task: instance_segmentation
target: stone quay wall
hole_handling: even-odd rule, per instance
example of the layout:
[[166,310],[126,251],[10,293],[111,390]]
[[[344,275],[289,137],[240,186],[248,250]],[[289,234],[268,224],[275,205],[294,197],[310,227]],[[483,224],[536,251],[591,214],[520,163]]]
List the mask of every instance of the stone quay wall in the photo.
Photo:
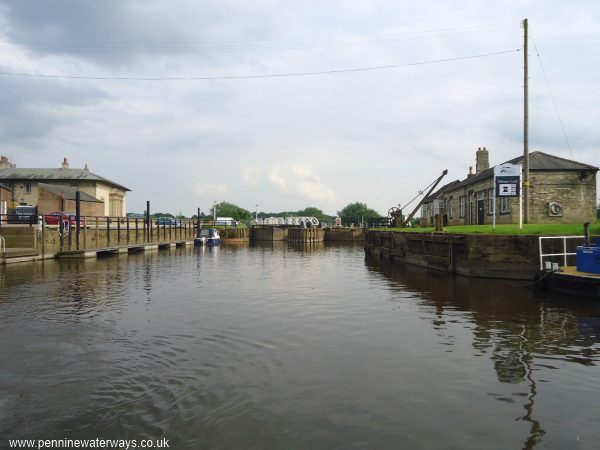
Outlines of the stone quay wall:
[[[367,231],[365,249],[367,255],[387,259],[394,263],[406,263],[454,274],[478,277],[533,280],[540,271],[539,248],[539,237],[535,235],[494,235],[472,234],[420,233],[410,233],[383,231]],[[543,253],[562,253],[563,244],[561,240],[544,241]],[[574,253],[577,245],[583,244],[583,239],[573,239],[568,242],[567,251]],[[561,263],[562,257],[552,257],[547,260]],[[574,257],[569,257],[569,263],[574,265]]]

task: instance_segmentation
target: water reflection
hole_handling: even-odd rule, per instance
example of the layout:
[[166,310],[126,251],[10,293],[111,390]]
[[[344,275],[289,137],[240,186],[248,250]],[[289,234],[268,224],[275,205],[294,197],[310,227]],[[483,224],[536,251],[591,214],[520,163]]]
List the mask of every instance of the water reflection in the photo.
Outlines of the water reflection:
[[456,277],[408,265],[393,265],[367,257],[366,264],[368,270],[385,276],[392,288],[400,292],[410,291],[416,293],[423,302],[433,307],[435,311],[431,326],[442,335],[445,326],[460,311],[470,315],[475,326],[472,330],[472,345],[475,350],[491,359],[499,382],[524,386],[527,392],[515,392],[509,397],[500,394],[488,393],[499,401],[512,403],[521,402],[525,414],[514,419],[530,423],[529,434],[523,445],[523,449],[531,449],[541,442],[546,432],[535,414],[535,404],[539,383],[547,380],[536,380],[536,372],[542,369],[558,369],[553,361],[567,361],[586,366],[596,366],[599,360],[600,348],[594,345],[600,341],[600,309],[596,303],[538,291],[515,282]]
[[[169,437],[175,448],[313,448],[317,449],[376,448],[495,448],[574,447],[573,435],[597,442],[598,361],[600,312],[594,303],[575,303],[504,282],[453,277],[412,267],[389,266],[366,260],[361,246],[325,245],[300,246],[283,243],[171,249],[97,260],[61,261],[0,269],[0,437]],[[569,424],[557,423],[555,417],[568,417]]]

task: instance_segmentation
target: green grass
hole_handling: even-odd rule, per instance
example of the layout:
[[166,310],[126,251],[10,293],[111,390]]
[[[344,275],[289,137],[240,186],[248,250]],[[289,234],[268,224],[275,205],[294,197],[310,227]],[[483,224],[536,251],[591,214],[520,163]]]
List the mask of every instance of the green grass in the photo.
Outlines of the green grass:
[[[583,224],[525,224],[521,230],[518,224],[496,225],[495,231],[491,225],[474,225],[448,226],[444,227],[444,233],[469,234],[500,234],[505,235],[509,234],[514,235],[524,234],[533,235],[555,236],[566,235],[584,235]],[[434,227],[396,228],[382,229],[380,228],[372,230],[388,231],[411,232],[434,232]],[[594,223],[590,225],[590,235],[600,235],[600,223]]]

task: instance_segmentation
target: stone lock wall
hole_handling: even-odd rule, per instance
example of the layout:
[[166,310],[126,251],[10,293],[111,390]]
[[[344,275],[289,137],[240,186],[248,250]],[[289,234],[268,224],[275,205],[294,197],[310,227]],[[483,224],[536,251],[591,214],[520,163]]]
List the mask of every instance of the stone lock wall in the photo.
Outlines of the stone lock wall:
[[[533,280],[539,271],[539,238],[534,235],[497,235],[426,233],[409,233],[382,231],[367,231],[365,250],[367,254],[379,258],[384,258],[396,263],[405,263],[456,274],[479,277]],[[543,253],[562,253],[562,240],[552,240],[543,243]],[[575,252],[576,246],[581,244],[583,240],[572,239],[568,243],[567,252]],[[562,257],[553,257],[548,260],[562,264]],[[574,264],[574,258],[570,257],[569,264]]]
[[290,228],[288,231],[288,242],[297,243],[311,243],[324,242],[325,238],[325,230],[321,228]]

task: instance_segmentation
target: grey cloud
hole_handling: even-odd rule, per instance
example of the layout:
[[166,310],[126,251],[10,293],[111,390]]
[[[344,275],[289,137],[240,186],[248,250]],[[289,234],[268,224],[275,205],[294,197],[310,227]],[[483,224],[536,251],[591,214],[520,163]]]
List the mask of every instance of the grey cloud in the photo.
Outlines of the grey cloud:
[[[7,140],[15,139],[20,140],[35,140],[51,134],[57,125],[65,120],[57,114],[57,110],[65,107],[76,108],[87,106],[101,100],[109,98],[107,93],[95,87],[90,87],[86,85],[64,84],[56,80],[9,76],[0,76],[0,134]],[[0,71],[6,71],[4,67],[0,66]],[[75,114],[72,119],[76,120]]]
[[[31,0],[13,0],[5,3],[0,11],[4,16],[3,34],[10,42],[21,46],[38,55],[69,55],[75,58],[105,64],[131,65],[143,58],[175,57],[180,54],[193,59],[207,60],[218,58],[219,54],[239,49],[244,39],[254,40],[270,35],[273,30],[279,29],[278,23],[251,2],[237,2],[207,1],[192,3],[181,0],[165,2],[149,2],[145,0],[55,0],[47,3]],[[231,36],[241,40],[231,41]]]
[[[268,181],[268,169],[276,165],[302,164],[340,196],[339,200],[314,204],[332,213],[352,201],[363,201],[381,211],[410,198],[448,167],[449,179],[464,178],[478,146],[487,146],[495,163],[515,157],[522,151],[522,52],[489,58],[389,70],[315,76],[238,80],[165,82],[49,80],[0,76],[0,131],[4,146],[18,148],[19,166],[30,165],[33,153],[41,166],[53,166],[66,155],[75,167],[87,162],[94,171],[134,189],[128,196],[128,207],[139,212],[150,199],[155,209],[193,213],[197,205],[206,208],[215,200],[227,200],[252,210],[257,202],[261,210],[300,209],[314,202],[296,192],[277,192]],[[597,152],[579,150],[597,146],[598,101],[594,96],[598,67],[593,44],[599,41],[594,27],[586,26],[584,35],[571,36],[564,30],[581,29],[568,11],[588,5],[590,25],[600,16],[590,1],[574,0],[577,4],[546,0],[535,0],[507,9],[505,2],[398,2],[349,0],[330,2],[311,0],[298,2],[230,0],[176,1],[121,0],[61,1],[4,0],[0,5],[0,38],[9,43],[0,63],[10,70],[86,75],[133,76],[241,75],[311,71],[414,62],[515,48],[523,42],[518,20],[535,7],[545,18],[530,22],[576,154],[589,157],[582,161],[598,165]],[[510,19],[510,28],[502,33],[460,33],[450,38],[429,34],[426,39],[414,38],[370,45],[325,45],[303,50],[271,51],[296,38],[317,39],[386,35],[454,27],[480,26]],[[531,150],[560,151],[564,141],[552,112],[536,93],[543,87],[543,76],[531,51]],[[244,182],[244,168],[251,166],[263,176],[254,185]],[[123,46],[119,52],[92,52],[99,45]],[[214,194],[188,186],[227,186]],[[86,51],[76,51],[75,45],[85,45]],[[169,48],[185,53],[166,53]]]

